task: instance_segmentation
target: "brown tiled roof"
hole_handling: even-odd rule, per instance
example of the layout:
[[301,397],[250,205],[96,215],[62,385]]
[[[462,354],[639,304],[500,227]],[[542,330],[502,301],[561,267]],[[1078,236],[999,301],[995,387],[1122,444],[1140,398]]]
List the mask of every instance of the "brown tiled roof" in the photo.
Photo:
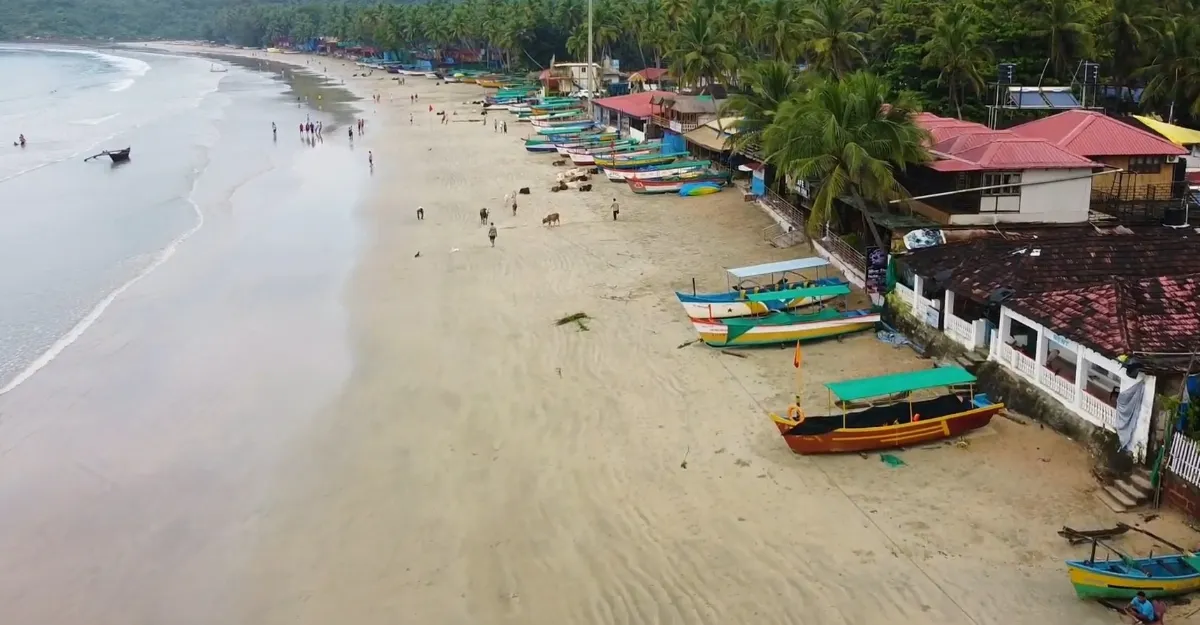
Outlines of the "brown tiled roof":
[[1159,227],[1127,228],[1123,227],[1102,229],[1087,226],[1040,230],[1035,239],[990,237],[949,244],[915,251],[902,258],[901,262],[921,275],[930,278],[943,274],[946,280],[945,286],[957,293],[983,302],[998,288],[1014,289],[1014,296],[1020,297],[1110,283],[1112,279],[1136,279],[1191,275],[1200,269],[1200,232],[1190,228],[1174,229]]
[[1040,169],[1088,169],[1101,166],[1083,156],[1062,148],[1047,139],[1022,136],[1011,131],[990,129],[980,124],[940,117],[926,112],[914,116],[914,123],[929,132],[933,143],[929,148],[935,159],[926,166],[937,171],[947,172]]
[[1126,354],[1185,354],[1200,347],[1200,272],[1189,275],[1135,279],[1114,279],[1104,284],[1020,296],[1006,303],[1012,309],[1051,329],[1056,333],[1111,356]]

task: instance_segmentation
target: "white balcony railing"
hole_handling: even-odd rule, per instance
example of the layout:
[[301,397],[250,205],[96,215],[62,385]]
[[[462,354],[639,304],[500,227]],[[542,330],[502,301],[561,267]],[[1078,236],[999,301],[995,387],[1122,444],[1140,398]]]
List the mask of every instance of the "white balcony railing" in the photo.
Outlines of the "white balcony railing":
[[1036,371],[1037,367],[1035,361],[1014,348],[1012,351],[1013,367],[1020,373],[1031,380],[1036,381]]
[[916,297],[915,292],[910,288],[898,282],[895,286],[895,292],[900,299],[911,306],[915,305]]
[[1073,405],[1076,398],[1076,387],[1073,380],[1068,380],[1043,367],[1038,370],[1038,380],[1042,386],[1046,388],[1059,399],[1069,404]]
[[1087,392],[1082,392],[1080,406],[1083,413],[1092,419],[1095,424],[1111,431],[1115,431],[1115,409],[1111,406]]
[[976,346],[974,340],[974,328],[972,324],[948,312],[946,313],[944,321],[944,330],[947,335],[954,340],[969,349],[974,349]]

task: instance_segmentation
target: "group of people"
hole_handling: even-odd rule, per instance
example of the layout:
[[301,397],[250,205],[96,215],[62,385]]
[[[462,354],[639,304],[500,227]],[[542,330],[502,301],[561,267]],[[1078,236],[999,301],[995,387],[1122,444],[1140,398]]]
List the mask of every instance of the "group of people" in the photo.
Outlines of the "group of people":
[[410,104],[415,103],[419,101],[419,96],[415,93],[410,95]]
[[[321,121],[314,122],[310,120],[300,124],[300,131],[302,135],[319,136],[322,134],[323,125]],[[275,125],[272,123],[273,134],[275,131]]]
[[498,132],[507,133],[507,124],[506,120],[493,119],[494,132]]

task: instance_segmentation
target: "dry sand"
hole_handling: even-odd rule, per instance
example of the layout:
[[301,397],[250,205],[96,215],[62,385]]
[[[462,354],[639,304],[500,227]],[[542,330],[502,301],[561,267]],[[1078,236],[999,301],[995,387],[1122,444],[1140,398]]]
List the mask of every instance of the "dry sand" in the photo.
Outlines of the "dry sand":
[[[790,453],[763,412],[784,407],[792,390],[791,350],[759,350],[737,359],[699,345],[677,348],[695,335],[671,293],[697,279],[702,290],[723,288],[722,267],[811,255],[806,249],[775,250],[760,239],[769,219],[733,191],[701,198],[636,197],[623,186],[599,180],[596,193],[550,193],[552,156],[526,154],[519,141],[530,129],[510,118],[507,136],[476,122],[481,88],[410,77],[402,87],[380,72],[363,80],[349,63],[323,59],[326,69],[360,94],[381,93],[383,104],[364,103],[378,193],[362,217],[372,244],[348,291],[356,351],[356,368],[339,400],[320,415],[278,468],[258,515],[238,529],[243,561],[233,570],[212,570],[238,587],[231,609],[254,625],[491,624],[982,624],[1113,623],[1118,617],[1073,595],[1061,559],[1085,554],[1053,534],[1060,526],[1095,527],[1115,520],[1094,498],[1083,450],[1046,430],[999,419],[967,442],[898,452],[908,466],[891,468],[874,456],[800,457]],[[821,382],[930,366],[905,349],[895,350],[866,335],[805,348],[805,396],[815,399]],[[493,250],[477,218],[480,207],[491,207],[500,234]],[[516,217],[499,207],[504,194],[528,186]],[[586,332],[553,320],[581,310],[591,317]],[[1192,542],[1176,523],[1159,519],[1155,530]],[[551,211],[562,214],[562,227],[542,228],[540,218]],[[615,196],[622,202],[621,220],[613,223],[606,207]],[[454,123],[439,126],[427,105],[449,113]],[[1126,540],[1134,552],[1150,545]]]

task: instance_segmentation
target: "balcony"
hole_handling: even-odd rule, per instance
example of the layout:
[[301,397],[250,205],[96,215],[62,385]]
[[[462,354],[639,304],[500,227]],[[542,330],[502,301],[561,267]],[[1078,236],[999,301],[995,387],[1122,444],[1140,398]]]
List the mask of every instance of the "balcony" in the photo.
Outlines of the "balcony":
[[674,119],[670,119],[661,115],[655,114],[651,116],[651,122],[654,124],[677,133],[685,133],[695,129],[701,125],[693,121],[683,121]]

